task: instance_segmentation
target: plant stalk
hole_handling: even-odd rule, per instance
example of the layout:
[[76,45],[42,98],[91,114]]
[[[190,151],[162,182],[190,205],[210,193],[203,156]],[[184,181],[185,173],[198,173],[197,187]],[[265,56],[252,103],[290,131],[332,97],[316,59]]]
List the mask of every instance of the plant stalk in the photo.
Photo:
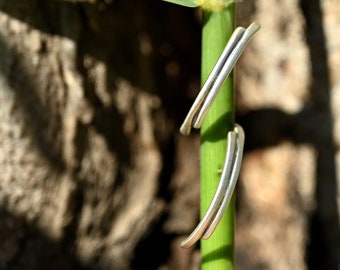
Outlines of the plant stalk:
[[[233,75],[231,74],[224,84],[214,103],[209,111],[201,128],[201,216],[202,218],[207,209],[217,188],[219,182],[221,169],[223,168],[226,152],[226,140],[228,131],[232,130],[234,126],[234,102]],[[204,83],[224,48],[233,31],[235,24],[235,5],[231,3],[226,10],[215,12],[203,11],[202,50],[202,85]],[[207,240],[201,240],[202,270],[230,270],[234,268],[234,199],[232,199],[227,210],[212,236]]]

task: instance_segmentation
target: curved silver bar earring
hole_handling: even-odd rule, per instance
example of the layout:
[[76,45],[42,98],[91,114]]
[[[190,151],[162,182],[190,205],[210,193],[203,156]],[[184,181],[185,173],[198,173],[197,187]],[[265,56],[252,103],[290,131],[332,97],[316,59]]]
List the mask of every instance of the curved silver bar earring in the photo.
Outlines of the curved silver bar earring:
[[[184,121],[180,128],[180,132],[185,135],[189,134],[197,116],[202,107],[202,106],[206,99],[209,93],[213,87],[217,77],[221,77],[221,71],[226,62],[227,62],[228,58],[240,40],[244,33],[245,29],[241,27],[237,27],[230,38],[226,46],[218,60],[199,93],[195,100]],[[222,75],[226,78],[230,73]],[[236,60],[233,64],[234,65],[236,64]]]
[[[233,131],[228,132],[227,147],[226,157],[220,181],[211,203],[201,221],[187,239],[181,243],[181,247],[188,248],[194,245],[200,238],[207,239],[212,235],[223,215],[230,201],[237,182],[240,170],[243,153],[244,143],[245,137],[244,132],[241,126],[236,124]],[[180,129],[181,133],[187,135],[190,133],[191,128],[199,128],[224,82],[230,73],[251,38],[259,29],[261,25],[253,23],[246,29],[239,27],[235,30],[205,83],[192,106]]]
[[221,55],[207,79],[187,115],[180,128],[180,132],[185,135],[189,134],[192,127],[196,128],[200,128],[201,124],[224,82],[228,76],[253,35],[259,30],[260,26],[259,24],[254,22],[246,29],[242,27],[237,27],[231,37]]
[[241,165],[245,137],[242,127],[236,124],[236,125],[233,131],[228,132],[227,150],[225,162],[220,181],[211,203],[203,218],[188,238],[181,243],[181,247],[185,248],[189,248],[195,244],[200,238],[207,239],[211,236],[222,217],[229,203],[236,185]]
[[[206,230],[205,231],[201,239],[208,239],[212,234],[216,228],[218,224],[222,218],[225,211],[232,197],[234,190],[236,186],[240,171],[243,155],[245,136],[243,128],[240,125],[236,124],[234,130],[237,135],[237,147],[234,158],[233,162],[233,166],[229,180],[227,177],[227,172],[224,177],[222,171],[221,181],[228,181],[227,189],[226,190],[222,202],[219,207],[218,211]],[[227,163],[227,158],[226,161]]]

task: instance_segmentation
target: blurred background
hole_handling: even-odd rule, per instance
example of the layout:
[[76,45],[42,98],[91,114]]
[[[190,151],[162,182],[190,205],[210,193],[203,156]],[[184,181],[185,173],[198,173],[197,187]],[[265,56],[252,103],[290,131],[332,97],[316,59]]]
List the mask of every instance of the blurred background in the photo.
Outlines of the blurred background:
[[[199,246],[188,250],[180,249],[179,244],[197,224],[199,208],[199,133],[195,132],[188,137],[180,135],[178,129],[200,88],[200,49],[201,15],[199,10],[181,7],[158,0],[30,0],[22,1],[0,0],[0,269],[123,269],[199,269]],[[236,70],[237,122],[244,127],[246,134],[245,154],[237,190],[236,255],[237,269],[335,269],[339,269],[340,137],[340,4],[338,0],[284,0],[280,1],[245,0],[237,2],[238,15],[237,25],[247,27],[253,20],[263,25],[241,58]]]

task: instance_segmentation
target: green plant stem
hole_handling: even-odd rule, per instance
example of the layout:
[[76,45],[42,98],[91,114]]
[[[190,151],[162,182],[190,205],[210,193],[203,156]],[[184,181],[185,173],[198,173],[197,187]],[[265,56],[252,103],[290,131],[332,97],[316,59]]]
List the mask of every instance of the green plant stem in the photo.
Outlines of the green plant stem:
[[[234,127],[234,103],[233,76],[230,75],[217,97],[207,115],[201,129],[201,216],[203,216],[207,209],[217,188],[219,182],[221,169],[223,168],[226,151],[226,143],[227,133]],[[233,3],[226,10],[218,12],[213,12],[203,11],[202,53],[202,85],[208,76],[221,53],[234,29],[235,9]],[[234,200],[233,198],[224,216],[212,236],[207,240],[201,240],[202,270],[233,270],[234,258]]]

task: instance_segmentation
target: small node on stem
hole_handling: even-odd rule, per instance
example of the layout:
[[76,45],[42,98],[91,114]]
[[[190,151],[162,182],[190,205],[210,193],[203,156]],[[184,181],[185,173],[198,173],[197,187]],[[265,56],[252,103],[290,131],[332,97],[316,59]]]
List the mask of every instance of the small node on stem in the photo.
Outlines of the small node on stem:
[[216,12],[221,11],[225,9],[231,4],[235,2],[234,0],[196,0],[196,2],[197,6],[201,7],[203,10],[211,12]]

